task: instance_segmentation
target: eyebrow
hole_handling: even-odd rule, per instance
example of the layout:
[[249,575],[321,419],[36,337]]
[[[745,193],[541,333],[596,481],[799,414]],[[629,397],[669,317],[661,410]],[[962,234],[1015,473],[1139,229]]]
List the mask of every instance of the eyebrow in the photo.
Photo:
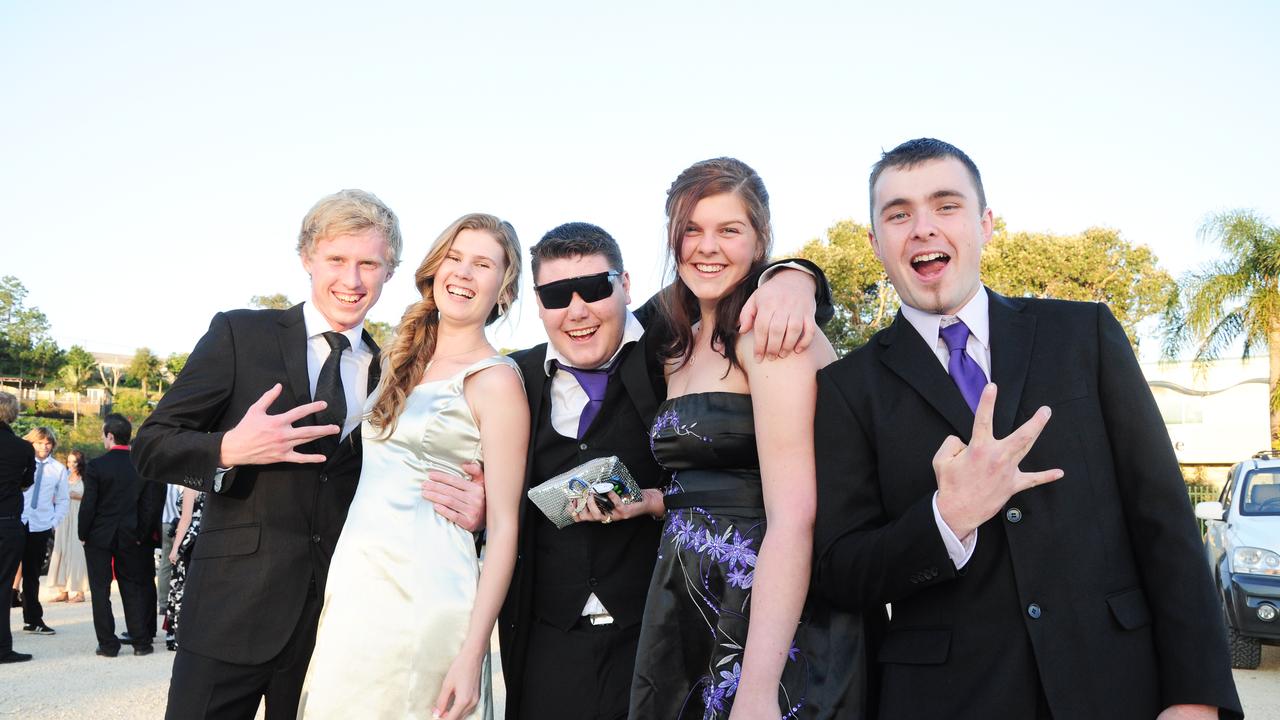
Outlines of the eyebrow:
[[[930,194],[925,200],[932,201],[953,198],[962,200],[966,198],[965,194],[960,191],[951,189],[941,189]],[[894,207],[911,205],[912,201],[903,197],[898,197],[890,200],[883,204],[880,209],[878,214],[882,214],[889,209]]]

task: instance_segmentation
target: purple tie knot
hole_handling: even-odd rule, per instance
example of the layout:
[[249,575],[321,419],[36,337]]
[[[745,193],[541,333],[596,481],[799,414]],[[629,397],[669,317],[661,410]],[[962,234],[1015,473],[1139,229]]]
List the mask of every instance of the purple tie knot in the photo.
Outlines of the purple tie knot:
[[955,323],[940,329],[940,333],[950,353],[959,350],[965,350],[970,332],[968,327],[963,321],[957,320]]

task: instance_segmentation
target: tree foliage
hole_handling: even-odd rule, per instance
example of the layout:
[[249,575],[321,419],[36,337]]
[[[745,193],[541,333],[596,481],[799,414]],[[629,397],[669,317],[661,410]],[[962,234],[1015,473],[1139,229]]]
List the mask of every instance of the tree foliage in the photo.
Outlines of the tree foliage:
[[835,314],[824,330],[839,355],[844,355],[864,343],[876,332],[891,322],[898,308],[899,300],[871,247],[867,226],[848,220],[841,220],[827,229],[825,239],[813,239],[800,249],[798,256],[812,261],[823,269],[831,286]]
[[369,334],[377,345],[382,349],[387,349],[392,341],[394,336],[394,327],[389,323],[385,322],[371,321],[367,319],[364,322],[364,328]]
[[144,398],[148,391],[148,387],[161,379],[162,362],[148,347],[142,347],[137,350],[125,373],[140,382]]
[[1280,447],[1280,229],[1252,211],[1236,210],[1212,215],[1201,227],[1201,239],[1217,244],[1226,256],[1190,273],[1180,280],[1178,294],[1165,313],[1162,326],[1165,354],[1172,357],[1188,346],[1194,347],[1194,361],[1203,362],[1216,358],[1238,340],[1243,342],[1242,354],[1246,359],[1258,348],[1268,349],[1270,357],[1271,436],[1273,446]]
[[[1171,276],[1158,266],[1158,260],[1148,247],[1128,244],[1115,229],[1091,228],[1073,236],[1026,232],[1008,233],[1002,220],[997,219],[993,236],[984,251],[981,270],[984,283],[994,291],[1010,296],[1107,302],[1136,348],[1139,323],[1164,311],[1177,289]],[[868,227],[845,219],[828,228],[825,239],[813,239],[797,253],[822,267],[832,287],[836,315],[825,331],[841,356],[865,342],[870,336],[892,322],[900,302],[870,244]]]
[[26,306],[27,290],[18,278],[10,275],[0,278],[0,374],[31,378],[41,384],[56,374],[63,362],[64,353],[49,335],[50,325],[44,313],[37,308]]
[[190,353],[183,352],[181,353],[172,353],[164,360],[164,367],[170,378],[170,382],[174,381],[184,368]]
[[294,304],[283,294],[274,294],[272,295],[256,295],[251,298],[250,302],[253,307],[260,309],[276,309],[280,310],[287,309]]
[[1007,296],[1048,298],[1106,303],[1122,326],[1135,348],[1139,345],[1138,326],[1143,320],[1162,314],[1176,293],[1176,285],[1171,275],[1159,267],[1157,258],[1148,247],[1131,245],[1122,239],[1118,231],[1106,228],[1089,228],[1080,234],[1063,236],[1041,233],[1000,231],[994,234],[983,255],[981,271],[984,282],[992,289]]

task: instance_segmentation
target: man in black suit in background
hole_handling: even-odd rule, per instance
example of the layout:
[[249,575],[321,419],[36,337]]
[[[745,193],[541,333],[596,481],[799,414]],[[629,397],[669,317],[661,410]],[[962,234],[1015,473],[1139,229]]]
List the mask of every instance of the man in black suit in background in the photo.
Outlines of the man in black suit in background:
[[309,300],[287,310],[232,311],[216,315],[175,383],[139,431],[132,458],[143,477],[178,483],[207,492],[200,536],[188,570],[181,620],[182,636],[172,673],[166,718],[252,718],[265,696],[267,718],[293,720],[313,646],[329,563],[357,485],[361,465],[360,414],[367,395],[377,382],[379,349],[361,325],[399,261],[402,243],[396,215],[374,195],[349,189],[321,199],[304,217],[296,248],[312,282]]
[[156,630],[156,612],[157,595],[153,557],[160,538],[160,519],[163,508],[164,488],[139,478],[130,460],[128,447],[133,427],[123,415],[112,413],[104,419],[103,440],[107,453],[86,463],[84,477],[84,491],[78,518],[78,535],[84,546],[91,593],[93,621],[98,643],[96,654],[115,658],[121,644],[115,633],[115,623],[110,597],[113,561],[130,641],[136,655],[150,654]]
[[815,587],[836,605],[880,617],[885,603],[892,603],[891,619],[879,647],[881,718],[1204,718],[1241,716],[1229,667],[1224,626],[1182,479],[1166,430],[1123,329],[1103,304],[1005,298],[982,287],[978,267],[993,224],[977,168],[961,150],[937,140],[919,138],[886,153],[871,173],[872,244],[904,304],[894,323],[848,356],[820,371],[815,436],[818,479]]
[[[11,582],[17,571],[25,544],[26,530],[21,521],[24,491],[33,485],[36,461],[33,446],[15,435],[10,425],[19,414],[19,404],[15,395],[0,391],[0,608],[9,609],[12,589]],[[13,651],[10,621],[7,617],[0,629],[0,664],[29,661],[31,654]]]

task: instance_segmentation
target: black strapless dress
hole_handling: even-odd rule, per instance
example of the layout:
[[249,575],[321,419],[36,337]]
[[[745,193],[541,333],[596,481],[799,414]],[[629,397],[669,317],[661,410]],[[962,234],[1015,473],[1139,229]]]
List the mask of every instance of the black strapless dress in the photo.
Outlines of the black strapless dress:
[[[656,460],[675,474],[666,498],[667,513],[657,563],[647,598],[632,689],[629,719],[658,720],[727,718],[738,687],[747,635],[756,560],[766,529],[751,399],[745,394],[715,392],[678,396],[663,403],[651,429],[651,446]],[[806,604],[778,689],[782,718],[863,718],[867,701],[867,656],[861,618],[831,609],[811,596]]]

